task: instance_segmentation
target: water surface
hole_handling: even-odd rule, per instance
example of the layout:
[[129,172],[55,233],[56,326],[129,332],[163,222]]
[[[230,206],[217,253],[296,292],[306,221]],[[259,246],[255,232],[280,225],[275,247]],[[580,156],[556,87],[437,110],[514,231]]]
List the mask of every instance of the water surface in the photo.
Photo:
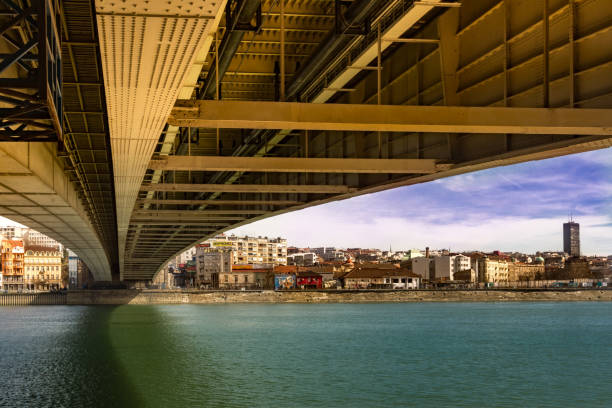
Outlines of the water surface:
[[495,407],[612,407],[612,303],[408,303],[404,304],[206,305],[91,307],[66,306],[0,307],[0,406],[135,407],[458,407],[486,406]]

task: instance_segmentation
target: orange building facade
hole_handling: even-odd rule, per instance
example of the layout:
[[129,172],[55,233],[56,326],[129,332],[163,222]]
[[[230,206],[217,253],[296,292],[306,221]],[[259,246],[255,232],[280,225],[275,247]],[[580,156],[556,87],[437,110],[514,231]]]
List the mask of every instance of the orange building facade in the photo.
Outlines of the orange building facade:
[[10,291],[20,291],[24,289],[24,245],[22,240],[2,240],[2,251],[1,255],[2,271],[3,278],[2,283],[2,289]]

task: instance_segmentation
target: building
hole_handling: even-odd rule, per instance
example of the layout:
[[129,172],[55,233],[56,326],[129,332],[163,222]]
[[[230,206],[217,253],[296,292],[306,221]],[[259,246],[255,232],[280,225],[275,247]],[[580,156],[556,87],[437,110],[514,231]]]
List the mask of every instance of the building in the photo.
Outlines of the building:
[[540,280],[545,278],[545,267],[543,263],[531,263],[513,262],[509,262],[508,265],[508,282],[520,282]]
[[570,220],[569,222],[563,224],[563,236],[564,252],[568,253],[570,256],[579,257],[580,255],[580,243],[579,224]]
[[278,238],[270,239],[266,237],[253,237],[245,236],[243,237],[219,235],[206,241],[202,244],[209,244],[214,248],[224,247],[232,250],[232,261],[234,265],[260,264],[279,265],[283,265],[287,264],[287,244],[286,239]]
[[427,257],[417,257],[412,259],[412,273],[419,275],[421,279],[428,280],[435,278],[435,263],[433,258]]
[[344,252],[339,250],[334,247],[319,247],[317,248],[313,248],[311,252],[322,258],[323,260],[328,261],[346,261],[346,256]]
[[78,266],[77,266],[79,259],[76,254],[69,250],[68,253],[68,284],[69,288],[73,289],[78,287],[77,282],[77,276]]
[[553,267],[546,265],[546,272],[545,270],[546,279],[555,280],[569,280],[587,278],[591,278],[593,277],[588,260],[584,258],[576,257],[572,257],[567,259],[563,267]]
[[22,239],[28,230],[28,228],[12,226],[4,226],[0,228],[0,236],[4,237],[4,239],[11,240]]
[[473,283],[477,282],[477,275],[475,270],[474,269],[470,269],[468,270],[464,270],[455,272],[454,275],[454,281],[457,282],[469,283]]
[[196,255],[196,247],[194,246],[184,251],[178,255],[173,259],[173,264],[177,266],[183,264],[187,264],[188,262],[193,260]]
[[230,271],[226,271],[219,274],[219,288],[226,289],[272,289],[274,282],[274,276],[273,269],[267,265],[258,264],[260,265],[234,265]]
[[25,247],[36,246],[46,247],[51,248],[55,248],[56,250],[63,251],[63,245],[57,241],[37,231],[31,229],[27,229],[24,234],[23,237]]
[[491,258],[485,256],[483,257],[477,257],[472,260],[472,265],[473,265],[478,277],[478,282],[485,283],[486,286],[494,286],[508,284],[508,262],[502,260]]
[[345,288],[350,289],[417,289],[420,285],[420,281],[421,277],[403,268],[365,268],[357,267],[344,276]]
[[36,246],[53,247],[63,251],[62,244],[51,238],[35,230],[25,227],[5,226],[0,228],[0,235],[9,240],[20,239],[24,241],[24,246]]
[[23,240],[2,240],[2,260],[3,282],[3,289],[11,291],[20,291],[24,289],[24,253]]
[[287,264],[291,265],[306,266],[312,266],[316,264],[318,259],[318,255],[313,252],[308,253],[298,253],[287,256]]
[[404,255],[404,259],[409,260],[411,260],[420,257],[424,257],[424,254],[418,249],[411,249],[407,251],[406,251]]
[[195,281],[196,287],[201,288],[205,287],[210,288],[215,288],[219,287],[219,278],[220,274],[224,274],[232,271],[232,253],[231,249],[225,249],[221,248],[217,249],[201,245],[196,245],[196,277]]
[[443,255],[434,257],[435,279],[438,280],[455,280],[454,275],[456,272],[465,271],[469,271],[471,268],[471,261],[469,257],[462,255]]
[[455,256],[444,255],[446,256],[440,256],[434,257],[434,276],[435,280],[454,280],[455,264]]
[[316,272],[310,270],[301,271],[297,272],[296,277],[296,284],[298,288],[305,289],[321,289],[323,285],[323,279],[322,275]]
[[25,246],[24,266],[25,288],[32,290],[42,290],[46,291],[53,290],[58,290],[63,288],[62,277],[62,254],[58,247],[49,247],[34,245]]

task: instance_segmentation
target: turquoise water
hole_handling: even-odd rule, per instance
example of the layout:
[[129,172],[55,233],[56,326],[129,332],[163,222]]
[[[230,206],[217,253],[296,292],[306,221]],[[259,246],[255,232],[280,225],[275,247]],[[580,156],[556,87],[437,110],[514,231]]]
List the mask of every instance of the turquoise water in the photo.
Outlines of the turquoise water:
[[351,407],[612,407],[612,303],[412,303],[408,304],[204,305],[96,307],[54,306],[0,308],[0,407],[7,407]]

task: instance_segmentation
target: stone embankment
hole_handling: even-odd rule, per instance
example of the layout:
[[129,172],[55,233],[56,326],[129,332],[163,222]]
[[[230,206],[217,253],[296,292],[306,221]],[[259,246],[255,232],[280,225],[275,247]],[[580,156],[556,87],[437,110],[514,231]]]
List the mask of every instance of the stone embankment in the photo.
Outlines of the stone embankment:
[[65,305],[67,300],[67,295],[64,293],[8,293],[6,294],[0,294],[0,306],[11,306],[34,305]]
[[502,302],[525,301],[612,301],[612,290],[526,290],[446,290],[370,291],[288,291],[278,292],[266,290],[262,291],[172,291],[150,290],[110,290],[68,291],[66,303],[75,305],[126,304],[211,304],[234,303],[374,303],[397,302]]

